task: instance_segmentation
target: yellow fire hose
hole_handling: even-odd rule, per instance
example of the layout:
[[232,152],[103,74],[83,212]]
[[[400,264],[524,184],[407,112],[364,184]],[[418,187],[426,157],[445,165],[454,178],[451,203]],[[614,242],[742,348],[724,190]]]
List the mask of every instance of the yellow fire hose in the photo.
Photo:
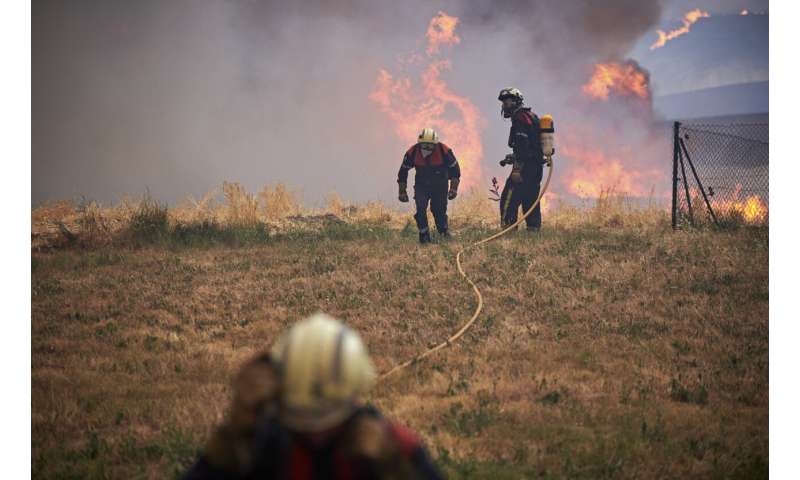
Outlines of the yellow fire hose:
[[546,162],[549,168],[546,180],[536,200],[531,207],[514,224],[507,227],[499,232],[461,248],[456,256],[456,262],[458,270],[461,275],[469,284],[473,290],[477,298],[477,305],[474,312],[469,320],[456,332],[445,341],[402,363],[397,365],[388,371],[382,374],[378,377],[378,381],[383,380],[393,374],[411,365],[456,342],[472,326],[482,310],[483,306],[483,300],[481,292],[473,281],[468,276],[465,272],[461,263],[462,254],[469,249],[492,241],[504,235],[522,223],[533,211],[540,202],[549,185],[553,171],[552,156],[548,156]]

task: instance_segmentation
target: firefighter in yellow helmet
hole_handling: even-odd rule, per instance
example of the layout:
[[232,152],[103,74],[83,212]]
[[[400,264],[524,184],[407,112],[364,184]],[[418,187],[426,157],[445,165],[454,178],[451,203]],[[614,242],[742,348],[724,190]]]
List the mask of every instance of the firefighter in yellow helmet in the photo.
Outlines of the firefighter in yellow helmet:
[[424,128],[418,137],[418,142],[405,153],[398,175],[399,201],[408,203],[407,184],[408,173],[411,168],[416,169],[414,191],[416,209],[415,218],[419,232],[419,243],[427,243],[431,241],[428,223],[427,212],[429,202],[439,236],[445,238],[449,237],[447,210],[447,202],[456,198],[460,179],[460,168],[457,160],[451,149],[443,143],[438,141],[438,134],[431,128]]
[[374,367],[358,334],[340,322],[321,312],[296,324],[279,338],[269,351],[257,356],[245,365],[235,379],[233,403],[225,421],[212,435],[201,456],[184,478],[192,480],[278,478],[284,479],[401,478],[438,479],[440,475],[416,435],[401,425],[388,421],[376,409],[364,405],[363,398],[375,381]]

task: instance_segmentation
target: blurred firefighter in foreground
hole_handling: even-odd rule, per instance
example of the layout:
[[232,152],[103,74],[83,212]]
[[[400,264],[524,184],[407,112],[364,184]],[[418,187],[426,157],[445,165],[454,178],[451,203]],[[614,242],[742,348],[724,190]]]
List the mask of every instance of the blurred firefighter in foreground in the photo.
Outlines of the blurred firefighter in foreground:
[[[541,120],[529,108],[524,106],[522,93],[516,88],[508,88],[501,90],[498,98],[502,103],[501,111],[504,118],[511,118],[512,123],[508,142],[508,146],[513,149],[513,153],[508,155],[500,162],[500,166],[512,165],[512,171],[504,186],[499,202],[502,227],[509,226],[517,222],[519,208],[522,207],[523,213],[528,211],[537,199],[543,174],[543,166],[553,154],[552,143],[553,124],[550,116],[544,116]],[[541,229],[541,205],[537,204],[533,212],[525,219],[528,231],[537,232]]]
[[418,137],[418,142],[406,152],[398,173],[399,201],[408,203],[407,185],[408,171],[412,168],[416,168],[414,191],[416,210],[415,218],[419,232],[419,243],[427,243],[431,241],[427,215],[427,210],[429,201],[439,235],[444,238],[449,238],[447,210],[447,201],[456,199],[460,177],[460,167],[451,149],[443,143],[439,142],[437,133],[431,128],[425,128]]
[[275,343],[271,350],[256,357],[244,366],[234,381],[233,403],[225,421],[212,435],[199,459],[185,476],[185,480],[274,478],[281,479],[361,478],[426,479],[441,478],[421,443],[411,431],[382,417],[378,411],[363,404],[361,400],[375,382],[374,367],[358,334],[329,316],[319,313],[296,324]]

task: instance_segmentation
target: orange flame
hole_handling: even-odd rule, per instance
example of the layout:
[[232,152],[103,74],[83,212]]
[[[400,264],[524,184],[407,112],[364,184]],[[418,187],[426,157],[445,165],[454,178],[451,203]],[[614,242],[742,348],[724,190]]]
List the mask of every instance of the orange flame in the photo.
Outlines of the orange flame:
[[736,215],[740,216],[748,223],[757,223],[767,221],[768,217],[768,208],[759,195],[749,195],[743,202],[739,198],[742,188],[741,184],[737,184],[731,200],[719,201],[715,202],[714,207],[718,212],[724,215]]
[[460,38],[455,33],[455,29],[459,21],[457,17],[450,16],[441,11],[437,15],[431,19],[426,35],[428,39],[428,46],[426,52],[429,56],[439,52],[439,46],[442,44],[452,46],[460,43]]
[[658,39],[654,44],[650,46],[650,51],[664,46],[668,41],[685,34],[689,32],[691,25],[698,21],[701,18],[710,17],[710,14],[697,8],[686,13],[682,20],[683,26],[668,33],[661,30],[657,30]]
[[596,99],[607,100],[611,92],[621,96],[635,96],[646,100],[650,98],[649,81],[649,75],[633,62],[627,62],[623,64],[613,62],[602,64],[596,64],[593,75],[583,87],[583,92],[591,97]]
[[553,210],[554,206],[557,202],[561,200],[561,195],[553,191],[546,191],[542,196],[541,201],[540,199],[541,211],[543,213],[547,213]]
[[767,213],[767,208],[758,195],[751,195],[745,202],[741,210],[742,213],[746,221],[753,222],[764,219]]
[[[459,19],[441,12],[430,21],[428,32],[428,64],[420,76],[419,82],[414,82],[407,76],[400,76],[396,78],[385,69],[380,69],[375,88],[369,97],[394,122],[395,132],[399,138],[411,144],[415,143],[419,132],[427,126],[437,130],[443,142],[452,148],[459,161],[462,174],[462,186],[466,188],[477,185],[481,178],[480,162],[483,152],[480,134],[485,122],[477,107],[466,97],[460,96],[450,89],[441,75],[452,67],[448,59],[431,60],[430,56],[438,51],[441,44],[452,45],[459,43],[460,39],[453,33]],[[418,55],[412,55],[415,64],[426,60]]]
[[650,187],[660,183],[663,172],[656,170],[643,170],[630,167],[639,163],[629,148],[621,148],[613,153],[608,153],[602,150],[586,147],[587,142],[567,136],[559,139],[561,154],[572,160],[569,170],[565,176],[565,183],[569,192],[581,198],[596,198],[610,189],[618,193],[642,197],[652,194]]

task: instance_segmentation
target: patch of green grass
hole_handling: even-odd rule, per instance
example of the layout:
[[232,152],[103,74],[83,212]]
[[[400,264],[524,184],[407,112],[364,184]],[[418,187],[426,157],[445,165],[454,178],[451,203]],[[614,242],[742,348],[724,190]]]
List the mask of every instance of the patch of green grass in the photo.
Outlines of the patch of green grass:
[[584,368],[589,368],[593,367],[596,363],[595,357],[591,352],[587,351],[583,351],[580,355],[579,360],[580,365]]
[[667,324],[660,322],[654,322],[646,318],[630,318],[620,320],[620,322],[610,328],[610,333],[617,334],[633,340],[649,340],[661,335],[668,333],[670,329]]
[[753,302],[769,302],[769,290],[768,285],[764,284],[758,284],[753,286],[750,290],[750,300]]
[[540,398],[540,403],[547,405],[553,405],[558,404],[562,397],[562,393],[557,390],[549,392]]
[[670,397],[672,400],[684,403],[691,403],[699,405],[706,405],[708,402],[708,391],[705,385],[702,384],[692,388],[688,388],[681,383],[679,379],[673,378],[670,383]]
[[[119,327],[117,323],[112,321],[96,328],[95,331],[95,335],[98,337],[109,337],[114,335],[119,332]],[[76,311],[76,316],[80,315],[80,313]]]
[[[769,478],[769,467],[768,460],[758,453],[750,452],[743,454],[744,458],[741,459],[732,473],[729,478],[740,480],[757,480]],[[720,476],[726,476],[723,471]]]
[[96,267],[117,265],[125,262],[126,256],[114,251],[107,251],[101,252],[96,256],[91,259]]
[[673,340],[671,344],[678,354],[684,355],[690,352],[691,348],[688,343],[680,340]]
[[310,263],[310,269],[313,274],[320,275],[330,273],[336,270],[336,265],[334,261],[330,258],[323,255],[313,257]]
[[107,459],[111,450],[109,444],[94,431],[89,431],[82,445],[75,447],[68,447],[62,444],[55,448],[43,454],[32,462],[32,478],[83,479],[104,479],[109,477]]
[[717,282],[713,282],[706,279],[696,279],[691,283],[689,288],[692,293],[700,294],[713,295],[717,294],[720,290],[718,286]]
[[294,231],[280,234],[275,237],[276,240],[286,240],[294,242],[311,242],[316,243],[322,241],[342,241],[365,240],[385,240],[397,238],[399,233],[395,230],[383,225],[373,225],[365,223],[350,223],[341,221],[325,220],[322,224],[320,230],[310,231]]
[[453,458],[451,454],[447,449],[442,448],[437,451],[436,463],[447,477],[452,479],[467,478],[471,479],[514,480],[522,478],[528,478],[539,477],[541,472],[523,461],[526,455],[515,455],[515,458],[521,458],[520,462],[500,461],[492,461],[484,462],[469,458],[461,459]]
[[158,345],[158,337],[152,336],[153,335],[148,335],[144,337],[143,343],[144,349],[149,352],[155,351]]
[[169,243],[172,248],[188,247],[205,248],[221,245],[235,247],[268,242],[270,240],[269,231],[266,225],[262,223],[256,223],[252,225],[222,225],[215,221],[207,221],[185,224],[179,223],[174,226],[169,233]]
[[252,261],[248,259],[243,260],[237,260],[230,262],[225,263],[220,266],[220,270],[223,272],[246,272],[251,270],[252,266]]
[[47,297],[61,294],[65,291],[59,280],[47,277],[35,277],[32,279],[31,292],[32,297]]
[[[148,463],[158,462],[166,465],[166,469],[170,471],[172,478],[180,478],[194,461],[199,453],[200,438],[193,434],[173,428],[165,428],[159,436],[143,440],[131,433],[112,443],[94,431],[89,431],[84,441],[78,447],[61,444],[43,453],[32,462],[32,478],[77,479],[136,478],[144,476],[146,472],[145,468]],[[118,466],[112,466],[111,458],[126,458],[126,463],[122,469]],[[116,416],[120,424],[124,415],[119,411]]]
[[485,392],[478,392],[478,404],[476,409],[466,410],[461,402],[456,402],[452,404],[449,410],[444,417],[444,424],[447,429],[461,436],[469,437],[478,435],[485,429],[497,421],[500,415],[498,402]]

